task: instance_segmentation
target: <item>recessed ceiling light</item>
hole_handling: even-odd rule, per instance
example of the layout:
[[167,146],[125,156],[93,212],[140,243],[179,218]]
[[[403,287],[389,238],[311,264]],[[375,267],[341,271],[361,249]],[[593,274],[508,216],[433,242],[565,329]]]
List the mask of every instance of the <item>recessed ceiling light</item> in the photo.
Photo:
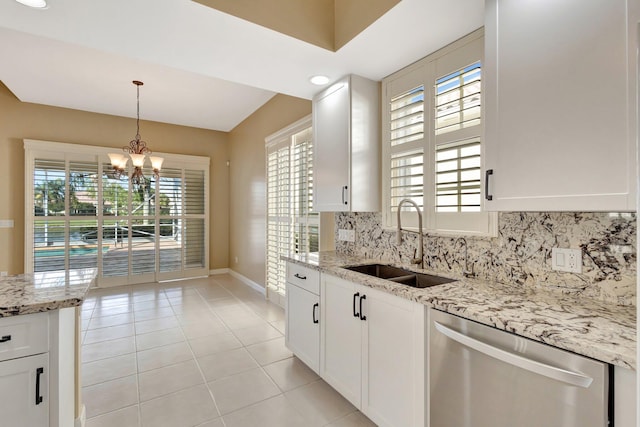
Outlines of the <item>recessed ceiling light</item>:
[[47,5],[46,0],[16,0],[17,2],[29,7],[42,9],[47,7]]
[[328,83],[329,82],[329,78],[326,76],[321,75],[311,76],[310,81],[311,83],[317,85],[324,85]]

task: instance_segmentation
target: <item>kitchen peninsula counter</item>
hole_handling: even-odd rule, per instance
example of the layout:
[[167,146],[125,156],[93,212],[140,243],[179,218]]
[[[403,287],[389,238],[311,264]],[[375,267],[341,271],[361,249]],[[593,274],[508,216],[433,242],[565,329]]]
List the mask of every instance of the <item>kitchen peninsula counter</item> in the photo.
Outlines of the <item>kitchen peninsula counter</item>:
[[459,316],[547,344],[621,367],[636,369],[636,307],[620,306],[582,297],[577,297],[477,279],[460,278],[428,270],[414,270],[419,272],[449,277],[457,281],[422,289],[415,288],[348,270],[342,267],[374,263],[394,265],[404,268],[412,268],[377,259],[368,259],[340,254],[334,251],[286,256],[282,259],[410,300]]
[[96,269],[77,269],[65,271],[55,271],[0,277],[0,318],[5,317],[51,311],[81,305],[89,288],[94,282],[96,275]]

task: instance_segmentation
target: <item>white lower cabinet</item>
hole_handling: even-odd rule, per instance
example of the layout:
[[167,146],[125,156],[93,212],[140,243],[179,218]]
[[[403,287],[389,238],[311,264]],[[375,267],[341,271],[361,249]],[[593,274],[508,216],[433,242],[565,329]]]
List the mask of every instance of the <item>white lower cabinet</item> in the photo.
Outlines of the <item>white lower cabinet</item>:
[[321,319],[320,376],[379,426],[425,426],[425,306],[329,275],[321,274]]
[[48,385],[49,365],[48,352],[37,355],[8,360],[0,362],[0,424],[13,427],[42,427],[49,426],[49,389]]
[[319,372],[319,346],[320,342],[319,311],[319,296],[298,286],[287,282],[286,287],[286,329],[285,338],[286,346],[302,361],[313,370],[317,373]]

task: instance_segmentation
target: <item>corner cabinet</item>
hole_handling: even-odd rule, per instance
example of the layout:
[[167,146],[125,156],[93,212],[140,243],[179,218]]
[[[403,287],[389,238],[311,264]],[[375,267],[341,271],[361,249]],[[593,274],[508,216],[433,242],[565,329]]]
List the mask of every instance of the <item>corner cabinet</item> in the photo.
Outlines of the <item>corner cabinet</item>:
[[380,210],[380,141],[379,128],[380,106],[380,88],[379,83],[354,75],[350,75],[340,80],[315,96],[313,102],[314,157],[313,162],[314,184],[314,210],[318,212],[361,212],[368,211],[375,212]]
[[298,358],[315,372],[319,373],[320,342],[319,309],[319,282],[320,272],[288,262],[287,267],[285,320],[285,344]]
[[572,0],[557,2],[486,0],[484,86],[486,209],[496,211],[597,211],[636,210],[636,175],[637,101],[636,90],[638,75],[636,58],[637,44],[638,1],[589,1]]
[[363,286],[326,274],[321,274],[321,313],[320,376],[379,426],[425,426],[425,309],[423,305]]

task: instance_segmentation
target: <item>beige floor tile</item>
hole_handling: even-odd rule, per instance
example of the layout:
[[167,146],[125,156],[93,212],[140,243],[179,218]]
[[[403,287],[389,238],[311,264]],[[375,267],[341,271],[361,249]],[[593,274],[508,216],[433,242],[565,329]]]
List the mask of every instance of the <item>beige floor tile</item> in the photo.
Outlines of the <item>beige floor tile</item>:
[[267,323],[264,319],[254,314],[248,314],[250,315],[238,316],[233,316],[221,317],[223,322],[232,330],[241,329],[257,326],[263,325]]
[[173,328],[179,326],[179,324],[175,316],[170,317],[165,317],[154,319],[137,322],[136,320],[135,326],[135,330],[137,335]]
[[172,306],[179,305],[196,305],[196,306],[205,304],[204,299],[194,289],[194,292],[185,294],[178,296],[168,296],[169,301]]
[[89,318],[81,318],[81,331],[85,331],[88,330],[89,324],[91,319]]
[[135,302],[133,305],[133,309],[134,313],[140,311],[163,308],[166,307],[170,307],[169,300],[164,297],[161,299],[146,301]]
[[87,427],[139,427],[139,409],[138,405],[128,407],[92,418],[88,419],[85,425]]
[[163,307],[146,310],[135,311],[135,321],[138,322],[154,319],[174,316],[173,309],[168,306],[167,307]]
[[223,417],[226,427],[307,427],[308,423],[295,409],[291,403],[283,396],[280,395],[241,409],[231,413]]
[[208,320],[180,325],[185,335],[189,339],[193,339],[222,333],[228,331],[228,328],[220,321],[216,319],[206,319]]
[[296,357],[292,357],[264,366],[264,369],[267,373],[274,381],[283,392],[289,391],[301,386],[311,383],[318,380],[319,376]]
[[319,380],[308,385],[300,387],[285,393],[286,397],[303,416],[309,421],[310,425],[317,426],[323,426],[329,423],[337,420],[355,411],[357,409],[352,405],[337,392],[322,380]]
[[225,427],[224,422],[223,424],[222,418],[217,418],[219,419],[212,420],[204,423],[197,426],[195,427]]
[[359,411],[357,411],[327,425],[327,427],[376,427],[376,424],[371,421]]
[[133,312],[133,306],[129,304],[123,305],[108,307],[98,307],[92,311],[92,316],[94,318],[126,314]]
[[258,365],[251,356],[243,347],[239,349],[232,350],[207,356],[196,358],[204,374],[207,381],[211,381],[232,375],[258,367]]
[[285,333],[285,321],[283,320],[279,321],[270,322],[270,324],[284,335]]
[[260,365],[265,365],[294,356],[286,347],[284,337],[282,337],[249,346],[247,346],[247,349]]
[[103,414],[134,405],[138,403],[137,380],[137,375],[130,376],[82,388],[83,399],[85,403],[87,418],[91,418]]
[[231,295],[231,293],[222,287],[217,285],[210,285],[206,287],[198,289],[198,293],[206,300],[211,300],[225,298],[229,298]]
[[230,332],[224,332],[218,334],[206,336],[189,340],[189,343],[196,357],[200,357],[218,353],[235,349],[242,347],[242,343]]
[[227,307],[232,307],[242,305],[242,304],[238,299],[234,297],[228,298],[206,300],[206,304],[210,307],[216,312]]
[[88,330],[114,326],[126,324],[134,322],[134,318],[133,313],[125,313],[123,314],[114,315],[99,317],[92,317],[89,326]]
[[208,308],[206,309],[190,310],[186,310],[186,312],[182,310],[176,314],[177,319],[181,325],[184,325],[192,323],[199,323],[204,321],[213,323],[220,322],[219,318]]
[[113,340],[130,336],[134,335],[134,328],[133,324],[126,324],[124,325],[114,326],[106,328],[97,329],[93,330],[88,330],[85,335],[84,339],[83,344],[90,344],[103,341]]
[[285,316],[284,309],[268,301],[262,299],[258,301],[251,301],[245,303],[251,310],[259,316],[268,321],[273,321],[284,320]]
[[204,384],[204,379],[194,359],[188,361],[165,367],[141,373],[138,378],[139,384],[139,393],[141,401],[147,401],[158,397],[176,392],[200,384]]
[[133,353],[137,350],[135,346],[136,342],[134,336],[129,336],[129,337],[83,345],[81,349],[81,358],[82,362],[90,362],[129,353]]
[[152,400],[141,403],[142,427],[177,427],[194,426],[219,417],[218,412],[209,392],[205,385],[200,385]]
[[139,335],[136,336],[136,347],[138,351],[141,351],[170,344],[177,343],[185,340],[184,334],[179,327],[172,328]]
[[263,371],[262,369],[257,368],[251,370],[220,379],[209,383],[210,388],[220,412],[223,415],[274,396],[280,394],[280,390]]
[[154,369],[156,369],[177,363],[189,360],[193,357],[191,350],[186,342],[181,342],[158,347],[143,351],[137,352],[138,366],[138,372],[145,372]]
[[234,335],[246,346],[262,342],[281,337],[284,335],[267,323],[264,323],[259,325],[247,328],[237,329],[233,331]]
[[83,363],[81,373],[82,385],[86,387],[92,385],[135,374],[137,373],[137,367],[136,354],[130,353],[114,357],[91,362]]

